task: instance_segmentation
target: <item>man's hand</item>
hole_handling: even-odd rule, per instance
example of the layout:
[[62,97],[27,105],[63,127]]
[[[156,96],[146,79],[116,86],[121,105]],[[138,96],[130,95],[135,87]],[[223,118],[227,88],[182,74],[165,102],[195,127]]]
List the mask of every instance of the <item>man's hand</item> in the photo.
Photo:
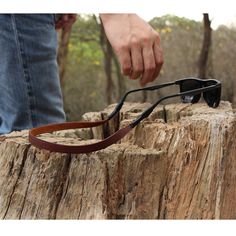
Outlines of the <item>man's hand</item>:
[[127,75],[132,79],[136,79],[140,78],[140,85],[143,86],[149,82],[153,81],[158,75],[161,69],[163,62],[163,55],[162,50],[160,46],[160,39],[159,35],[150,25],[135,14],[100,14],[101,19],[105,30],[106,35],[117,56],[121,66],[123,75]]
[[63,28],[65,30],[69,30],[73,24],[76,20],[76,16],[78,15],[75,14],[62,14],[61,18],[56,22],[56,30],[62,29]]

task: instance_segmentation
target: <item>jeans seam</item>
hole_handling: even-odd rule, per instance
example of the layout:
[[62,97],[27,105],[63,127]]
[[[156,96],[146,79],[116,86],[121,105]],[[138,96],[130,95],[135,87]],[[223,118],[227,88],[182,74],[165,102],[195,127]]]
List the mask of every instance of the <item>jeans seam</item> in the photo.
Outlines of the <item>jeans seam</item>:
[[35,103],[35,99],[33,95],[32,86],[30,83],[30,76],[28,68],[28,64],[24,57],[25,57],[25,54],[20,42],[20,37],[17,27],[14,15],[12,14],[11,16],[12,20],[12,24],[15,38],[16,42],[17,52],[18,57],[21,64],[25,81],[27,91],[28,105],[29,106],[28,109],[27,114],[28,112],[30,123],[31,121],[31,127],[35,127],[37,124],[36,119],[36,115],[35,113],[36,109]]

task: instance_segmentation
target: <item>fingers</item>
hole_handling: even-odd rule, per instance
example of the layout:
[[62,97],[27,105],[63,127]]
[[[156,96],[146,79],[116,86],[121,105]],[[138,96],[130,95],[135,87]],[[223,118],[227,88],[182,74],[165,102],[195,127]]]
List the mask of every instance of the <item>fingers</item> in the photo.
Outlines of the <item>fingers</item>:
[[64,14],[63,17],[63,21],[65,24],[69,24],[72,25],[76,20],[76,14]]
[[121,67],[121,72],[123,75],[130,76],[132,72],[132,71],[131,54],[129,49],[127,48],[129,47],[123,47],[119,49],[117,53],[118,59],[120,63]]
[[155,56],[156,69],[154,73],[152,81],[154,81],[157,77],[159,74],[161,69],[164,62],[162,49],[161,48],[159,43],[155,42],[153,46],[154,58]]
[[152,45],[147,45],[143,48],[142,52],[144,64],[144,71],[142,76],[140,80],[140,85],[143,86],[149,82],[153,81],[153,77],[156,70],[156,65],[155,58]]
[[63,14],[61,18],[57,23],[56,21],[56,28],[57,30],[63,28],[65,30],[69,30],[73,24],[76,20],[76,14]]
[[69,18],[68,14],[63,14],[62,19],[63,22],[67,22]]
[[63,26],[64,30],[69,30],[72,26],[76,19],[76,17],[74,17],[74,14],[64,14],[62,19],[63,23]]
[[131,39],[131,43],[122,47],[117,54],[120,62],[121,68],[123,74],[129,76],[130,79],[134,80],[140,78],[140,85],[145,86],[146,84],[155,80],[159,74],[163,63],[163,54],[162,50],[160,46],[160,40],[158,35],[155,40],[148,43],[142,44],[139,42]]
[[144,69],[144,73],[140,81],[140,85],[143,86],[149,82],[151,82],[155,80],[159,74],[162,67],[164,61],[163,58],[163,53],[160,44],[160,39],[159,35],[155,32],[154,33],[154,40],[152,46],[148,45],[149,44],[144,45],[143,51]]
[[61,21],[57,21],[59,22],[56,22],[55,29],[56,27],[56,31],[57,30],[61,29],[63,25]]
[[144,68],[142,53],[142,50],[139,44],[137,43],[133,43],[131,47],[131,57],[132,63],[131,61],[132,67],[132,74],[130,75],[130,79],[134,79],[133,80],[137,79],[142,75]]

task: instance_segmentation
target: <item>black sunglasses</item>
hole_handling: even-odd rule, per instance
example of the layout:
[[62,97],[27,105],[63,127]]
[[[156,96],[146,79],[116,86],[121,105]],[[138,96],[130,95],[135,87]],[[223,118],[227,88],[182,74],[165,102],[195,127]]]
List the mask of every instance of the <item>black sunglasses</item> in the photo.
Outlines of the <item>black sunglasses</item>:
[[209,107],[215,108],[219,106],[220,101],[221,97],[221,83],[217,80],[212,79],[204,80],[192,77],[188,77],[190,78],[186,78],[171,82],[153,86],[137,89],[131,90],[126,93],[117,105],[114,110],[109,116],[108,119],[110,119],[116,115],[121,109],[126,98],[129,94],[140,91],[148,91],[155,90],[173,85],[178,85],[180,89],[179,93],[169,95],[164,97],[160,99],[149,108],[142,113],[138,118],[133,121],[130,125],[133,129],[140,121],[149,116],[156,106],[162,101],[166,99],[180,96],[183,103],[197,103],[200,99],[202,93],[203,93],[203,97]]

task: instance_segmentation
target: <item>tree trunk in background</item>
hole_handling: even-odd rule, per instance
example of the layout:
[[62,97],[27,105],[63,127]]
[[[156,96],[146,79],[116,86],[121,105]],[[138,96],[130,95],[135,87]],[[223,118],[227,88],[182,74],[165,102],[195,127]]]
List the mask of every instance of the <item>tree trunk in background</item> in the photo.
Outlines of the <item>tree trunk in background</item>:
[[211,26],[211,20],[210,22],[208,13],[204,13],[203,15],[204,27],[204,35],[202,47],[199,60],[199,70],[198,77],[203,79],[207,77],[207,68],[209,52],[211,44],[211,35],[212,31]]
[[[113,99],[112,98],[114,86],[112,78],[112,59],[113,53],[112,48],[105,34],[105,32],[102,24],[98,24],[98,25],[100,28],[100,44],[103,52],[104,58],[104,67],[106,78],[107,83],[106,86],[106,92],[105,90],[107,104],[111,104]],[[94,15],[95,19],[96,21],[96,17]]]
[[118,100],[121,99],[124,94],[125,94],[126,90],[125,79],[121,72],[118,60],[116,56],[113,51],[113,54],[112,55],[115,66],[117,78],[118,86],[118,94],[117,98]]
[[[7,219],[236,219],[236,160],[235,156],[236,148],[236,117],[229,102],[221,102],[220,106],[216,109],[209,108],[206,104],[172,104],[164,106],[158,106],[149,117],[130,132],[119,144],[115,144],[103,150],[86,154],[71,155],[51,152],[37,149],[28,143],[28,131],[16,132],[0,137],[0,219]],[[151,104],[125,103],[121,113],[107,125],[90,129],[61,131],[53,134],[45,134],[42,138],[59,143],[72,144],[91,143],[92,139],[100,139],[105,137],[121,127],[126,126]],[[91,112],[84,115],[83,120],[89,120],[106,119],[116,105],[114,104],[101,112]]]
[[59,41],[58,54],[57,59],[59,68],[59,72],[60,80],[62,91],[64,90],[65,83],[64,78],[65,80],[64,74],[65,76],[66,64],[67,60],[68,48],[70,37],[72,26],[71,28],[66,30],[62,29],[60,33]]
[[112,49],[110,44],[106,37],[105,38],[105,43],[106,53],[104,55],[104,62],[105,72],[107,80],[106,90],[107,104],[111,104],[113,100],[113,94],[114,86],[112,78]]
[[[119,63],[115,54],[114,53],[112,48],[106,36],[102,23],[99,23],[95,15],[93,15],[93,17],[98,26],[100,30],[100,45],[102,49],[104,57],[104,69],[107,81],[106,88],[106,98],[107,104],[111,104],[113,100],[113,98],[120,99],[124,94],[126,90],[126,88],[124,78],[122,74],[121,73]],[[114,85],[112,77],[112,62],[114,62],[115,69],[116,73],[118,89],[118,92],[114,92]]]
[[147,101],[148,95],[147,91],[142,91],[142,102],[145,103]]
[[236,107],[236,82],[234,79],[233,84],[234,91],[233,89],[234,92],[233,95],[233,99],[232,104],[235,109]]

